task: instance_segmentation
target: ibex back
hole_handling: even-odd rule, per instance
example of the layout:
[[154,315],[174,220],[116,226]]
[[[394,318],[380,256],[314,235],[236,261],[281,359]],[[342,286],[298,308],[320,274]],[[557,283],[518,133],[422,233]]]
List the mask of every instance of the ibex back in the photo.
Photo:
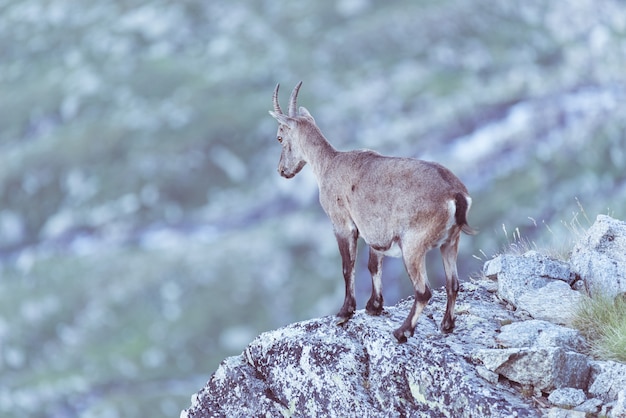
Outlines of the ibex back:
[[440,247],[446,278],[447,305],[441,328],[442,332],[450,332],[454,327],[454,307],[459,286],[456,262],[460,233],[476,234],[467,221],[467,214],[472,201],[465,186],[451,171],[436,163],[407,158],[386,157],[369,150],[341,152],[337,150],[326,140],[309,112],[303,107],[297,109],[296,103],[301,81],[293,90],[290,98],[288,113],[284,114],[278,102],[278,84],[273,95],[273,109],[270,113],[279,123],[277,138],[283,147],[277,171],[286,179],[295,176],[306,163],[310,164],[318,182],[320,203],[332,222],[342,260],[345,285],[345,300],[338,314],[338,325],[348,321],[356,309],[354,280],[357,239],[361,236],[370,247],[368,267],[372,277],[372,293],[365,310],[374,316],[383,312],[382,280],[382,260],[385,255],[402,257],[415,291],[415,300],[409,315],[401,326],[393,332],[398,342],[405,342],[413,333],[419,317],[431,296],[426,274],[425,255],[431,248]]

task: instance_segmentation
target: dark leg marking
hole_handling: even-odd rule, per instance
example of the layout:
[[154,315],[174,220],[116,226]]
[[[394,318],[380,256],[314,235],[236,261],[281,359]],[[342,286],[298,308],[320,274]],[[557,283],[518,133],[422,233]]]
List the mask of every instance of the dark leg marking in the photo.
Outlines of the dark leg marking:
[[441,325],[441,331],[444,333],[450,333],[454,329],[455,325],[455,319],[454,312],[455,304],[459,287],[458,280],[457,276],[453,276],[452,282],[452,286],[446,285],[447,299],[446,311]]
[[413,336],[417,319],[432,296],[431,291],[426,283],[425,288],[423,292],[416,291],[414,303],[410,312],[403,324],[393,332],[393,334],[400,344],[407,341],[407,339]]

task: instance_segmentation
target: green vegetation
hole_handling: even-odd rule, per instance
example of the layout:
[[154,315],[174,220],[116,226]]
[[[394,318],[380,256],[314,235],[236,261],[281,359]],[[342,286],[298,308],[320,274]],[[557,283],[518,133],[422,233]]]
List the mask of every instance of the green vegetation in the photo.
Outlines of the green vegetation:
[[589,350],[591,354],[600,359],[618,361],[626,363],[626,297],[609,298],[604,296],[593,296],[584,299],[575,317],[573,324],[585,337],[589,343]]

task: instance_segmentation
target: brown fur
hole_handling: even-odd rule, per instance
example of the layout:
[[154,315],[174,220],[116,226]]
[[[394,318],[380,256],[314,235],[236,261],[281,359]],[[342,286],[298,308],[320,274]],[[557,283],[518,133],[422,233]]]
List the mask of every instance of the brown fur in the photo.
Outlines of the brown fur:
[[365,310],[372,314],[381,314],[383,305],[382,288],[380,277],[383,255],[401,255],[415,290],[415,301],[407,320],[393,333],[400,343],[412,336],[419,316],[431,296],[425,269],[425,254],[432,248],[439,247],[443,258],[448,302],[441,328],[446,333],[454,328],[454,306],[459,285],[456,263],[460,233],[476,234],[467,222],[467,213],[471,205],[471,199],[465,186],[452,172],[439,164],[415,159],[383,156],[370,150],[341,152],[336,150],[324,137],[309,112],[301,106],[296,113],[296,103],[300,82],[291,94],[288,116],[283,114],[278,102],[278,85],[273,94],[274,111],[269,112],[280,123],[277,135],[282,147],[278,170],[283,177],[290,178],[297,174],[306,163],[310,164],[318,182],[320,203],[332,222],[343,262],[343,272],[346,288],[346,295],[343,306],[338,314],[340,324],[346,322],[355,311],[354,283],[356,252],[356,243],[359,236],[370,246],[370,260],[368,267],[372,275],[373,291]]

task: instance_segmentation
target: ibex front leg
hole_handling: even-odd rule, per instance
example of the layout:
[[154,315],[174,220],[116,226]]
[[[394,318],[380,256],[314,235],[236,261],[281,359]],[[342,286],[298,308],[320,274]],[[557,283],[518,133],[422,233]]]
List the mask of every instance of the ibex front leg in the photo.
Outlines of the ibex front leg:
[[381,281],[382,271],[382,265],[384,254],[375,250],[370,247],[368,267],[372,278],[372,294],[366,306],[367,313],[374,315],[380,315],[383,311],[382,279]]
[[356,310],[355,287],[355,266],[357,247],[358,231],[355,229],[345,234],[336,231],[336,236],[342,261],[343,270],[343,274],[345,282],[345,298],[344,303],[337,316],[337,324],[341,325],[350,319]]

